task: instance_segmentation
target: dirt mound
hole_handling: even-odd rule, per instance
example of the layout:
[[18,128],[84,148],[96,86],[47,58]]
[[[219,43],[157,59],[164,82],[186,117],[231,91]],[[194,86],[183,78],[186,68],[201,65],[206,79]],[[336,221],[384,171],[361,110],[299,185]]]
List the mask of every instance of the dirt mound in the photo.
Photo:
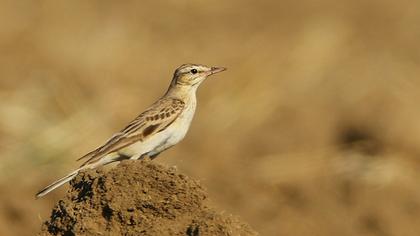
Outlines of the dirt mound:
[[71,183],[71,188],[64,200],[60,200],[53,210],[50,220],[43,224],[41,235],[152,235],[258,235],[249,226],[238,221],[235,217],[218,213],[208,205],[207,194],[197,181],[191,179],[184,175],[177,173],[175,168],[169,168],[147,161],[125,161],[106,173],[103,169],[91,170],[79,174]]

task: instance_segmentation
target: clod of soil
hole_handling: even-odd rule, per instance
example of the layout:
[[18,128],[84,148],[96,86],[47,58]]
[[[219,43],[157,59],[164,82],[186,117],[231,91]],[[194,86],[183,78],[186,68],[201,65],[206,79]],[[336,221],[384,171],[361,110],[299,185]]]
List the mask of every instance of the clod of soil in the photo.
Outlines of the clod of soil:
[[71,188],[65,198],[57,203],[52,212],[50,220],[44,223],[40,235],[61,235],[65,236],[80,235],[186,235],[190,236],[207,235],[258,235],[246,224],[241,222],[233,216],[219,213],[209,207],[207,194],[198,182],[178,173],[175,168],[169,168],[147,161],[124,161],[107,173],[103,169],[89,170],[78,175],[71,183]]

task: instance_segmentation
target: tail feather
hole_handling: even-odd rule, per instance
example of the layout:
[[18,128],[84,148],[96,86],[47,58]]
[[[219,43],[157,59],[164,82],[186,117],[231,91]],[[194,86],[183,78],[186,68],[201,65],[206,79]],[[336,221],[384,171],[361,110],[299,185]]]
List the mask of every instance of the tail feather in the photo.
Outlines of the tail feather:
[[77,176],[77,175],[81,170],[88,169],[93,169],[99,166],[107,165],[108,164],[117,161],[119,161],[131,158],[128,156],[123,156],[115,152],[113,153],[112,153],[107,156],[100,159],[94,163],[89,163],[91,164],[84,165],[60,179],[57,180],[51,184],[47,186],[36,194],[36,198],[39,198],[44,196],[55,189],[68,182],[72,179]]
[[44,196],[50,192],[68,182],[76,176],[82,168],[80,168],[76,170],[61,178],[57,180],[51,184],[47,186],[36,194],[36,198],[39,198]]

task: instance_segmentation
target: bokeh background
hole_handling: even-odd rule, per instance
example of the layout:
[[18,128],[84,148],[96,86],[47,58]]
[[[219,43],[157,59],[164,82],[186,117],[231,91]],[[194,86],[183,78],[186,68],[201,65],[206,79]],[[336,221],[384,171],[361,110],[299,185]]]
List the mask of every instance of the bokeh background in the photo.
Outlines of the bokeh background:
[[0,8],[0,235],[34,235],[49,216],[51,208],[65,192],[65,187],[40,200],[33,199],[37,190],[79,165],[74,160],[98,146],[165,92],[175,68],[181,64],[189,62],[229,67],[227,71],[207,80],[198,91],[199,107],[190,131],[184,141],[158,158],[158,162],[177,166],[180,171],[200,180],[210,193],[213,204],[229,213],[238,215],[263,235],[420,235],[420,10],[420,1],[411,0],[323,1],[304,0],[260,1],[243,0],[225,1],[82,1],[23,1],[1,0]]

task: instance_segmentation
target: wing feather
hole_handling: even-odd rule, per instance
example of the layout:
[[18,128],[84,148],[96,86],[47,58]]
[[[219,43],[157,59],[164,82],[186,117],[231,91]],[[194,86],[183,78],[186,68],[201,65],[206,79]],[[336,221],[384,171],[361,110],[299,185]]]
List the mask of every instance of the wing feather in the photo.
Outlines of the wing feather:
[[163,130],[175,121],[182,112],[185,107],[185,103],[178,99],[170,98],[163,98],[155,103],[148,109],[142,113],[119,132],[115,134],[103,145],[92,151],[77,160],[88,159],[81,165],[83,166],[97,161],[106,155],[117,151],[139,141],[142,141]]

